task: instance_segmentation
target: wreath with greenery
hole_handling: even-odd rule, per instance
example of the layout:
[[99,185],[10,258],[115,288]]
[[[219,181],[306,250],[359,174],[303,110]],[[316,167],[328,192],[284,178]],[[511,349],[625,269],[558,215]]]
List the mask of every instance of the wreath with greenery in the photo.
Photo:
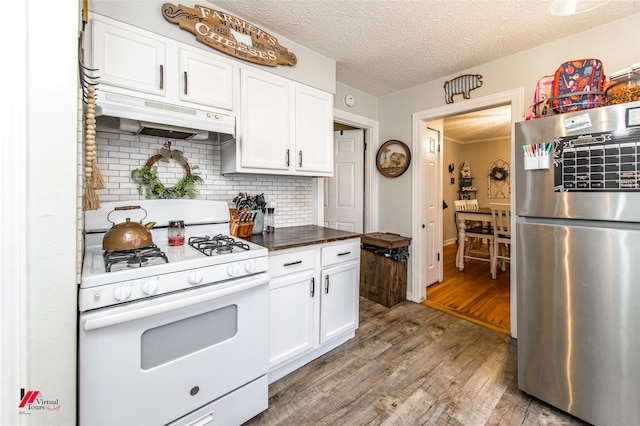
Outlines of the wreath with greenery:
[[[171,199],[183,198],[185,196],[191,198],[195,198],[196,194],[195,184],[201,184],[204,182],[202,178],[199,174],[191,173],[187,168],[187,173],[172,187],[166,188],[157,176],[157,167],[151,167],[143,166],[143,167],[132,171],[131,176],[134,182],[138,183],[138,191],[141,195],[144,187],[146,198]],[[195,164],[190,170],[197,170],[199,167]]]
[[489,176],[491,180],[498,181],[505,181],[509,178],[509,173],[506,168],[497,166],[494,166],[490,171]]

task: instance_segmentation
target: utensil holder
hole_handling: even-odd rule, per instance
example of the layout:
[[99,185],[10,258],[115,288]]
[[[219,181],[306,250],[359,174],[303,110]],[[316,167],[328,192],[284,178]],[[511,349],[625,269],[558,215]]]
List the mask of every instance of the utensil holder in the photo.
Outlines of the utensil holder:
[[254,225],[254,221],[252,220],[240,222],[240,213],[235,209],[230,209],[230,235],[241,238],[251,237]]

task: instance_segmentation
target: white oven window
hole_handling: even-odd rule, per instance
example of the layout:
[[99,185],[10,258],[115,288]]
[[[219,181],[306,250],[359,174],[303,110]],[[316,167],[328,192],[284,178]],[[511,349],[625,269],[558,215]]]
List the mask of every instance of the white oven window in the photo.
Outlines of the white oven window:
[[141,335],[141,369],[146,370],[156,367],[227,340],[236,335],[238,322],[237,313],[237,305],[230,305],[219,309],[160,326],[146,331]]

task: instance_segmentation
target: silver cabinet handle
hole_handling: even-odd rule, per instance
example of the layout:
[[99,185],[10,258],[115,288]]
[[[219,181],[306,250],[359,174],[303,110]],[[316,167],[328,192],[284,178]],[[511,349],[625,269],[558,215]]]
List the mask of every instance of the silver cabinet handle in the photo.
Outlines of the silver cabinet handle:
[[325,278],[325,293],[329,294],[329,275],[326,275]]
[[186,70],[184,73],[184,94],[187,95],[188,93],[188,76]]
[[302,150],[300,150],[299,153],[299,167],[302,167]]
[[286,164],[288,168],[290,165],[290,151],[288,148],[286,151]]
[[312,277],[310,281],[311,286],[311,290],[310,294],[312,298],[314,297],[315,293],[315,278]]
[[164,68],[162,64],[160,66],[160,89],[163,89],[164,81]]

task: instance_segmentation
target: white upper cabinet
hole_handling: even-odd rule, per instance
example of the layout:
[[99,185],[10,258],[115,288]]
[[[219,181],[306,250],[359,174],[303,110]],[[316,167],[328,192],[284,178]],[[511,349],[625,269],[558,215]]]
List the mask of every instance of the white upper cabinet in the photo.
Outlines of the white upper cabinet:
[[216,56],[205,53],[199,49],[179,48],[180,63],[179,94],[181,100],[205,105],[209,105],[230,110],[233,108],[233,66],[228,62],[220,60]]
[[296,171],[331,175],[333,168],[333,98],[331,94],[305,86],[297,85],[295,89],[295,130],[296,156],[295,167]]
[[[100,77],[98,81],[102,86],[102,90],[188,106],[196,105],[218,109],[233,110],[234,66],[232,61],[223,59],[218,55],[176,41],[102,16],[95,16],[91,19],[92,49],[92,67],[98,70],[92,74]],[[141,93],[155,95],[150,97]]]
[[143,92],[165,96],[165,89],[166,54],[167,44],[157,36],[137,28],[123,25],[119,26],[93,19],[92,24],[92,67],[98,70],[96,74],[100,77],[98,81],[102,84],[107,84]]
[[252,173],[306,176],[333,176],[333,95],[268,73],[241,68],[240,96],[241,112],[240,116],[241,130],[237,141],[226,143],[222,148],[222,173]]
[[293,101],[292,96],[292,88],[289,81],[264,73],[259,73],[251,70],[241,69],[241,134],[240,139],[241,167],[245,168],[286,172],[291,169],[292,154],[291,150],[293,137],[292,130],[291,114]]
[[167,104],[216,112],[232,111],[237,117],[238,126],[235,140],[224,143],[221,149],[222,173],[240,173],[327,177],[333,176],[333,95],[196,47],[99,15],[91,16],[89,53],[92,59],[90,67],[97,70],[91,74],[98,78],[101,92],[126,95]]

